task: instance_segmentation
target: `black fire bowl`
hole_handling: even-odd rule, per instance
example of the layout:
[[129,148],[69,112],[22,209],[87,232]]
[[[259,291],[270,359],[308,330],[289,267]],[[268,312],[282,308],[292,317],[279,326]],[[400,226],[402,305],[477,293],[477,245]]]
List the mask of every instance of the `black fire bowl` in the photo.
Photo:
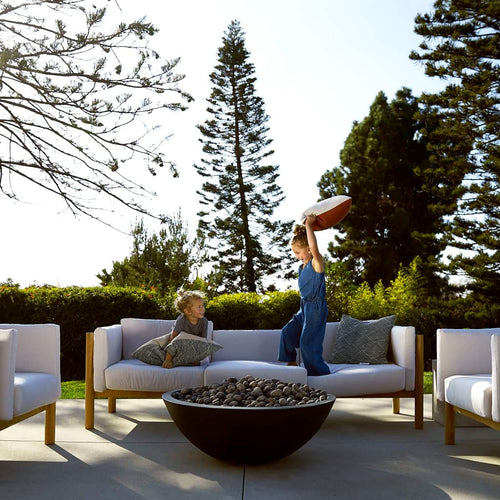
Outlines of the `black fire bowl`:
[[205,405],[178,400],[171,395],[176,391],[168,391],[162,396],[168,411],[178,428],[191,443],[210,456],[225,461],[246,464],[259,464],[274,461],[285,457],[297,450],[310,440],[320,428],[330,411],[335,400],[335,396],[329,394],[326,400],[303,405],[276,407],[238,407]]

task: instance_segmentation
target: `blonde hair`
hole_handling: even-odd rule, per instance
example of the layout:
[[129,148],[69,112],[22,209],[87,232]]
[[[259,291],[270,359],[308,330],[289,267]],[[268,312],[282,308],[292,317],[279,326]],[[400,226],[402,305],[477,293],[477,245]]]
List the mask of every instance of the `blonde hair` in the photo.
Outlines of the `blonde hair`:
[[177,292],[177,297],[174,302],[174,306],[179,313],[184,313],[184,310],[191,305],[194,301],[199,300],[204,300],[204,296],[203,292],[199,291],[187,290],[182,290],[182,289]]
[[296,224],[293,230],[294,235],[291,240],[291,245],[297,245],[301,247],[308,247],[309,245],[307,237],[307,234],[305,225],[302,225]]

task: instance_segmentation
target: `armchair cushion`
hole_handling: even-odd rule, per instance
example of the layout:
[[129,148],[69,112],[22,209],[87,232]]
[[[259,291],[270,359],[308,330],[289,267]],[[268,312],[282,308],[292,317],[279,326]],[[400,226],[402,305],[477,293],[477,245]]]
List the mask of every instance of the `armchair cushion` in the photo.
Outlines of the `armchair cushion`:
[[14,416],[20,415],[55,401],[60,397],[60,386],[59,379],[55,375],[44,373],[37,373],[19,372],[15,374],[14,387],[14,401],[13,412]]
[[445,380],[445,399],[448,403],[488,419],[492,419],[492,381],[491,374],[479,374],[475,375],[457,375],[449,377]]

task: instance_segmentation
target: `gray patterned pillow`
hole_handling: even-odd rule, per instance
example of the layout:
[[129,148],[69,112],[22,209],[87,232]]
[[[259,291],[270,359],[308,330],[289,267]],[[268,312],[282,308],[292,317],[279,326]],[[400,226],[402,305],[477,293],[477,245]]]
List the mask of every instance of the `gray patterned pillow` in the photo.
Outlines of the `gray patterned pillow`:
[[387,356],[388,352],[391,330],[395,323],[396,316],[394,315],[371,321],[362,321],[343,315],[340,322],[332,353],[326,361],[333,364],[356,364],[360,363],[379,364],[388,364]]
[[137,359],[145,363],[153,365],[162,365],[165,358],[166,351],[165,350],[166,346],[170,341],[171,337],[171,333],[152,339],[139,347],[131,354],[131,358]]
[[172,360],[173,366],[181,366],[190,365],[199,362],[205,358],[222,349],[222,345],[202,337],[186,333],[187,332],[180,332],[170,343],[165,349],[172,355]]

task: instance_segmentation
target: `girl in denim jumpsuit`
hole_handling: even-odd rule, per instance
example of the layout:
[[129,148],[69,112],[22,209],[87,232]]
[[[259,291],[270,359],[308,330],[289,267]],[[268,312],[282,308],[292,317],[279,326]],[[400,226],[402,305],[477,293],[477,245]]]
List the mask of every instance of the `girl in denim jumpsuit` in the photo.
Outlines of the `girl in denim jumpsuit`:
[[324,375],[330,373],[328,366],[322,358],[322,352],[328,311],[326,301],[326,290],[323,258],[318,249],[316,237],[311,226],[316,217],[308,214],[304,225],[297,225],[294,230],[294,236],[291,242],[292,250],[297,259],[302,261],[299,271],[300,309],[285,326],[282,330],[278,360],[296,366],[296,348],[300,347],[303,362],[308,374],[312,376]]

